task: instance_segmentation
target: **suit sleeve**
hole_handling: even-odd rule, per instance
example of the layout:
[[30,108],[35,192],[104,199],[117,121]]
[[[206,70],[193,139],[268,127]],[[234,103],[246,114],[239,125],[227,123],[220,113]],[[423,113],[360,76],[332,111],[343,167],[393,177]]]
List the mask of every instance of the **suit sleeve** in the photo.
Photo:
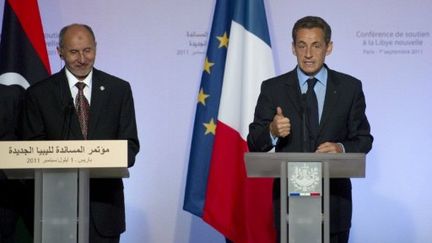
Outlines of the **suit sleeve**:
[[260,94],[258,98],[257,104],[255,109],[254,120],[249,126],[249,133],[247,139],[249,151],[254,152],[265,152],[270,151],[273,147],[272,141],[270,135],[269,125],[272,121],[275,114],[275,106],[272,101],[269,89],[264,81],[261,86],[261,90]]
[[373,138],[370,132],[370,126],[365,112],[366,108],[365,97],[360,83],[354,95],[353,101],[351,109],[349,113],[347,127],[348,131],[348,135],[345,141],[341,141],[345,148],[345,152],[350,152],[367,153],[371,150],[372,146]]
[[119,125],[118,136],[119,139],[124,139],[128,140],[128,167],[132,167],[135,162],[135,157],[139,150],[139,142],[138,138],[134,106],[133,98],[131,88],[129,84],[127,84],[127,88],[122,101],[122,106]]

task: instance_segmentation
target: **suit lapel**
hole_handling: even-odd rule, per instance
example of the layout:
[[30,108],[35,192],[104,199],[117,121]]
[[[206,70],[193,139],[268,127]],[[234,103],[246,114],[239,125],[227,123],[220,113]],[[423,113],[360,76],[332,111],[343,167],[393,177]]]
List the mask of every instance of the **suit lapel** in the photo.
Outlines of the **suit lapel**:
[[298,78],[295,69],[287,74],[287,76],[285,79],[285,83],[287,87],[287,91],[288,95],[287,96],[290,101],[291,104],[293,104],[295,109],[298,113],[300,117],[302,116],[302,112],[301,95],[300,97],[301,92],[300,90]]
[[90,108],[90,115],[88,133],[88,138],[92,138],[93,135],[96,128],[96,125],[98,122],[102,113],[104,112],[103,107],[105,107],[105,103],[106,103],[109,96],[109,89],[107,89],[105,82],[101,80],[96,69],[93,70],[92,87],[91,101]]
[[329,69],[328,70],[328,76],[326,93],[325,97],[323,110],[320,125],[320,131],[322,131],[334,110],[336,109],[336,105],[338,102],[341,92],[339,85],[340,81],[336,79],[333,73],[334,72]]
[[61,104],[66,107],[67,106],[75,105],[74,104],[73,100],[69,86],[69,84],[65,73],[65,69],[62,69],[58,74],[59,76],[55,83],[58,87],[60,91],[59,96],[59,100],[61,100]]

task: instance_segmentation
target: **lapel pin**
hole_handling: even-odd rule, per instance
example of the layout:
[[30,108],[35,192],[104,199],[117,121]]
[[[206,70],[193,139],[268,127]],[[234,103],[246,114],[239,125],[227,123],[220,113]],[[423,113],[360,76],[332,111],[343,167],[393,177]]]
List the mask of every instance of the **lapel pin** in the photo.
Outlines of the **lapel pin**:
[[103,91],[105,90],[105,87],[104,86],[100,86],[100,90]]

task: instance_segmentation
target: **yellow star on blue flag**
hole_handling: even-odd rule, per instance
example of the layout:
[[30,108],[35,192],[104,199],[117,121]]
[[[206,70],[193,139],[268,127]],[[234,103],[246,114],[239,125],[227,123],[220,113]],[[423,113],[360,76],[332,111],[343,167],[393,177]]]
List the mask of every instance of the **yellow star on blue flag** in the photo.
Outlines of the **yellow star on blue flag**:
[[229,39],[226,32],[223,32],[225,33],[221,36],[219,36],[215,37],[219,40],[219,44],[218,48],[224,47],[227,48],[228,46]]
[[205,106],[207,104],[205,103],[206,99],[211,95],[209,95],[205,93],[204,92],[203,88],[201,88],[199,93],[198,96],[198,102]]
[[209,134],[210,133],[214,135],[216,134],[216,123],[215,125],[214,120],[213,118],[207,123],[203,123],[204,127],[206,128],[205,135]]
[[215,64],[211,62],[207,59],[209,58],[206,58],[205,61],[204,65],[204,69],[209,75],[211,72],[210,68]]

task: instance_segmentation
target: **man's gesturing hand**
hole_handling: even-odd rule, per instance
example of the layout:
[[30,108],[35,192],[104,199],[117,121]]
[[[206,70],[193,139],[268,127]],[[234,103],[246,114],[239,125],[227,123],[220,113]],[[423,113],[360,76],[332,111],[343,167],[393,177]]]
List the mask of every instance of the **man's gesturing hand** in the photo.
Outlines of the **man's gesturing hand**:
[[290,121],[287,117],[284,116],[281,108],[277,106],[276,111],[276,113],[274,117],[272,122],[270,124],[270,131],[273,136],[277,137],[281,137],[283,138],[289,135],[290,133],[291,126]]

